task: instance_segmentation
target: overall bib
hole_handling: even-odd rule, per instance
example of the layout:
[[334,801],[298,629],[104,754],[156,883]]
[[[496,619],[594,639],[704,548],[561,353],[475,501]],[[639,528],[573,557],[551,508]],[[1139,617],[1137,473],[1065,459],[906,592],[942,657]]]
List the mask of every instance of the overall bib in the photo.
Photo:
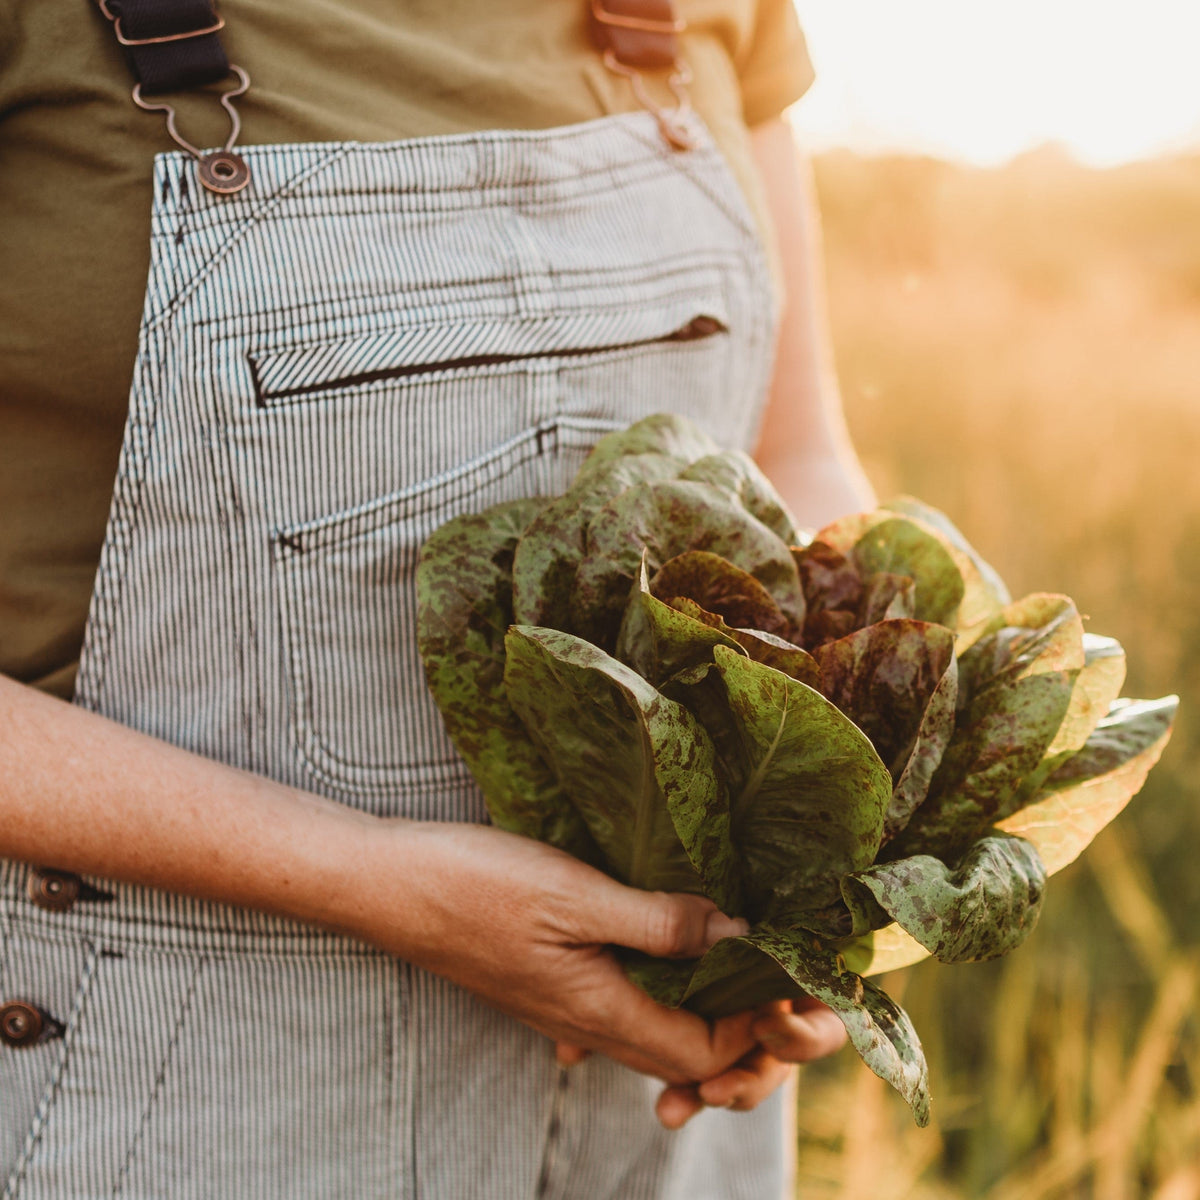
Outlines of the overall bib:
[[[369,145],[350,143],[245,147],[251,186],[224,199],[197,187],[192,159],[177,152],[156,159],[150,272],[125,439],[79,678],[77,703],[152,736],[380,816],[482,823],[486,808],[429,698],[415,647],[414,570],[421,542],[447,518],[519,496],[562,492],[598,437],[658,410],[682,411],[730,447],[751,444],[768,380],[774,327],[767,265],[739,189],[698,121],[699,149],[673,152],[644,112],[545,132],[494,132]],[[57,1036],[0,1052],[0,1192],[5,1200],[429,1198],[433,1200],[774,1200],[783,1187],[783,1131],[778,1096],[750,1115],[708,1111],[670,1135],[652,1117],[659,1085],[599,1056],[562,1073],[549,1041],[441,979],[340,936],[256,913],[96,879],[55,912],[29,898],[46,876],[0,861],[0,1000],[25,996],[62,1024]]]

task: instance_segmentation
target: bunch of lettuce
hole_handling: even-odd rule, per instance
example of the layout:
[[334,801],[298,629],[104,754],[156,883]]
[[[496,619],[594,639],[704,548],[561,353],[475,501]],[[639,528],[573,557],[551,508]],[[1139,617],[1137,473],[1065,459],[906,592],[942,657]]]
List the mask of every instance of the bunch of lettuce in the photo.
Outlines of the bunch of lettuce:
[[471,768],[497,825],[562,847],[633,887],[702,893],[753,926],[747,936],[722,940],[701,960],[681,963],[627,955],[629,974],[657,1000],[714,1017],[805,992],[836,1010],[865,1063],[902,1093],[920,1124],[928,1121],[927,1070],[919,1041],[904,1011],[866,976],[932,956],[946,962],[978,961],[1005,953],[1023,941],[1037,919],[1047,875],[1070,863],[1139,788],[1167,742],[1177,700],[1118,700],[1126,665],[1118,642],[1084,632],[1076,606],[1065,595],[1033,594],[1013,603],[1002,583],[943,515],[909,498],[836,522],[812,536],[798,532],[778,495],[745,454],[723,452],[684,419],[660,414],[600,441],[564,496],[518,500],[449,522],[425,546],[419,570],[419,639],[427,676],[453,741]]

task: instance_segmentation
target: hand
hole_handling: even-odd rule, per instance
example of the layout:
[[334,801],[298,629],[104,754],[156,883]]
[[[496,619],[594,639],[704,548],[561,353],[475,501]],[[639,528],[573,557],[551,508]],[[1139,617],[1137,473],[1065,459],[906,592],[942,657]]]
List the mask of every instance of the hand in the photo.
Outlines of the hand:
[[775,1002],[760,1009],[751,1030],[760,1044],[730,1069],[697,1085],[668,1086],[660,1096],[656,1108],[659,1119],[667,1128],[678,1129],[705,1107],[719,1107],[742,1111],[752,1110],[786,1080],[795,1065],[831,1055],[847,1041],[847,1032],[835,1013],[817,1000],[807,997],[799,1000]]
[[[669,1129],[678,1129],[705,1107],[719,1107],[742,1111],[752,1110],[786,1081],[795,1064],[812,1061],[836,1053],[847,1041],[846,1029],[831,1009],[815,999],[807,997],[799,1000],[774,1002],[757,1009],[751,1031],[759,1044],[728,1070],[702,1083],[669,1086],[661,1093],[655,1109],[660,1122]],[[584,1060],[590,1053],[577,1046],[561,1043],[555,1048],[559,1062],[568,1066]]]
[[354,935],[455,982],[554,1040],[602,1053],[635,1069],[677,1085],[722,1078],[730,1067],[754,1053],[756,1012],[743,1013],[710,1024],[692,1013],[662,1008],[631,983],[607,947],[616,943],[659,957],[697,957],[721,937],[746,932],[747,924],[721,915],[710,900],[695,896],[644,892],[624,886],[559,850],[488,826],[398,822],[376,824],[373,838],[364,842],[360,886],[346,892],[337,924]]

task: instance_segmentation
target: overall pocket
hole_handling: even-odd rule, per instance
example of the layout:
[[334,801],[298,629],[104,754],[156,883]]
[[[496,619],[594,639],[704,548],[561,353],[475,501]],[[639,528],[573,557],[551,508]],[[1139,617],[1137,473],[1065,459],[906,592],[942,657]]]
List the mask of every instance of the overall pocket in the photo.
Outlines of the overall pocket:
[[[462,782],[470,777],[445,734],[439,714],[427,690],[416,644],[415,570],[421,546],[435,528],[459,513],[480,510],[503,500],[562,491],[594,444],[614,423],[552,418],[448,473],[351,511],[277,531],[274,538],[291,699],[292,726],[297,748],[308,771],[327,789],[357,793],[402,793]],[[415,808],[386,811],[422,817],[418,795]]]
[[[677,355],[692,356],[697,377],[719,377],[727,335],[725,308],[715,290],[697,288],[692,285],[649,302],[532,320],[379,329],[346,341],[309,341],[250,355],[256,406],[274,421],[309,430],[307,439],[344,479],[366,458],[373,412],[387,432],[374,457],[414,483],[312,519],[276,521],[272,537],[291,739],[309,786],[384,815],[447,816],[445,808],[426,807],[429,796],[470,781],[427,690],[416,644],[415,571],[421,545],[436,528],[453,517],[513,498],[562,493],[599,437],[665,406],[656,391],[626,387],[625,372],[645,373],[639,359],[665,357],[656,370],[668,376]],[[582,397],[574,383],[583,374],[592,381],[590,394]],[[362,494],[362,479],[328,499]],[[297,449],[293,480],[309,469]],[[463,819],[483,819],[475,799]]]

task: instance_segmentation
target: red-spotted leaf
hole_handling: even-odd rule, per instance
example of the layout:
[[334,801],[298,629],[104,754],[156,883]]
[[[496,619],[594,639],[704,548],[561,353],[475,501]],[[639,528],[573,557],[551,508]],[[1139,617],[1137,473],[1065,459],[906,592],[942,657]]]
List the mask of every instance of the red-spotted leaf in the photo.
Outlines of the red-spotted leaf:
[[451,738],[482,789],[493,822],[503,829],[546,841],[589,859],[595,855],[586,828],[537,750],[508,701],[504,685],[504,638],[511,619],[511,564],[518,537],[545,504],[541,499],[528,499],[501,504],[484,513],[461,516],[438,529],[424,545],[417,574],[418,644],[429,685]]
[[577,573],[570,601],[571,630],[600,646],[613,646],[629,593],[645,551],[651,580],[665,562],[689,550],[706,550],[728,560],[763,583],[787,618],[799,624],[803,619],[803,598],[789,548],[770,530],[727,495],[710,485],[692,481],[669,480],[632,486],[613,499],[593,517],[588,529],[586,553]]
[[1179,699],[1173,695],[1154,701],[1117,700],[1087,740],[1085,747],[1055,771],[1032,802],[998,822],[1000,829],[1033,842],[1051,875],[1072,862],[1140,789],[1168,742]]
[[[711,706],[696,708],[703,722],[722,722],[721,762],[728,784],[733,837],[747,886],[747,914],[756,920],[781,911],[791,915],[821,911],[839,902],[841,876],[871,864],[881,844],[884,817],[892,790],[890,776],[866,736],[830,702],[811,688],[722,645],[712,650],[720,685],[706,694]],[[715,683],[710,676],[699,688]]]
[[750,457],[740,451],[728,451],[705,456],[692,462],[678,478],[706,483],[716,487],[735,498],[740,505],[770,529],[790,547],[798,544],[800,535],[784,502],[774,487]]
[[890,839],[900,832],[927,795],[932,778],[954,733],[957,677],[953,632],[942,626],[911,620],[886,620],[815,649],[814,657],[821,670],[820,690],[868,736],[892,776],[893,792],[885,820],[884,837]]
[[732,849],[727,798],[716,776],[712,743],[693,715],[662,695],[634,671],[583,640],[559,631],[514,625],[506,638],[505,684],[509,700],[567,796],[583,818],[612,875],[629,885],[650,890],[705,892],[727,913],[741,910],[738,871]]
[[1023,779],[1038,766],[1068,712],[1075,681],[1084,661],[1082,627],[1075,605],[1066,597],[1036,593],[1005,608],[981,636],[959,659],[957,729],[934,776],[928,796],[913,815],[907,827],[888,848],[887,858],[929,852],[952,861],[989,828],[1011,811]]
[[737,649],[739,644],[719,619],[707,622],[668,604],[651,593],[644,561],[639,571],[638,584],[632,589],[617,640],[615,657],[632,668],[655,687],[661,687],[665,680],[703,664],[712,664],[712,646],[724,645]]
[[716,554],[700,550],[690,550],[665,562],[650,580],[650,592],[670,605],[677,598],[691,599],[706,611],[716,614],[732,627],[745,627],[785,636],[792,630],[792,625],[770,593],[757,578]]
[[730,627],[720,615],[706,611],[693,601],[683,597],[675,597],[671,605],[682,613],[721,632],[744,651],[749,658],[779,671],[820,691],[820,670],[812,655],[786,639],[755,629]]
[[[944,962],[984,961],[1004,954],[1017,947],[1033,929],[1041,908],[1047,872],[1034,846],[1021,838],[995,834],[975,841],[961,863],[952,868],[932,855],[921,855],[876,865],[846,877],[842,889],[852,911],[863,914],[862,927],[883,925],[892,919],[932,954]],[[887,914],[882,922],[874,918],[876,908]]]

